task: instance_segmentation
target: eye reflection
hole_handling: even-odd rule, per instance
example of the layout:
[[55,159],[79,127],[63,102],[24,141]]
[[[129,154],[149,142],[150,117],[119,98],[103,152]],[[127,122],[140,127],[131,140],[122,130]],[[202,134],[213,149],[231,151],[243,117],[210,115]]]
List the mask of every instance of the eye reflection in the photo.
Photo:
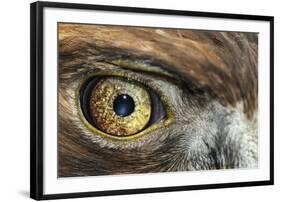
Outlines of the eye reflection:
[[142,131],[165,118],[166,114],[165,109],[158,95],[150,88],[137,81],[119,77],[94,77],[84,83],[80,91],[80,105],[84,116],[91,125],[97,129],[111,136],[126,137],[134,135]]

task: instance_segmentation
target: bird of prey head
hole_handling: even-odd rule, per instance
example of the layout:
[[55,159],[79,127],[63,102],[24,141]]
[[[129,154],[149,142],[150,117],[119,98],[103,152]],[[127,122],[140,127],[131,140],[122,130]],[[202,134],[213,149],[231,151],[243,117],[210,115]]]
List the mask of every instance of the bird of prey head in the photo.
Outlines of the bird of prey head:
[[257,129],[258,91],[258,73],[257,62],[258,38],[256,33],[193,30],[119,26],[59,23],[58,28],[59,47],[58,52],[59,64],[58,69],[58,141],[58,177],[77,176],[87,176],[178,171],[245,168],[255,168],[258,164],[258,133]]

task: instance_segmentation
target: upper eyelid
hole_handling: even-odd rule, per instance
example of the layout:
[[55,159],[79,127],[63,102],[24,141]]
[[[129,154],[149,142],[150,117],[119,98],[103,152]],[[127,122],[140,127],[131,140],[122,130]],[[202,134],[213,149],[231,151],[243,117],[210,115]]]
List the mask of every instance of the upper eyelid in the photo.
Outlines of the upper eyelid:
[[[113,60],[107,61],[110,64],[116,65],[118,67],[124,70],[127,70],[138,73],[143,73],[152,76],[152,75],[161,79],[164,79],[169,82],[182,87],[190,91],[191,90],[196,90],[205,91],[199,87],[196,82],[190,80],[186,77],[181,77],[176,73],[174,73],[167,71],[163,68],[163,64],[159,65],[158,64],[154,65],[154,63],[150,64],[147,60],[142,61],[142,60],[119,59],[118,59]],[[171,69],[174,67],[168,66],[170,67],[165,67]]]
[[94,77],[102,77],[100,76],[109,77],[119,77],[124,78],[138,82],[150,88],[155,91],[160,95],[162,100],[164,101],[166,105],[169,105],[169,99],[166,94],[164,89],[159,86],[160,85],[155,83],[160,80],[171,83],[177,86],[176,82],[178,81],[172,79],[166,80],[169,79],[161,76],[156,79],[155,78],[155,77],[150,74],[147,74],[147,72],[141,72],[127,71],[129,70],[118,68],[120,69],[108,70],[101,70],[89,73],[79,81],[79,85],[76,91],[78,93],[75,95],[79,96],[79,90],[84,83],[86,81]]
[[[125,78],[127,79],[136,81],[141,83],[157,91],[158,90],[154,88],[155,86],[151,84],[155,82],[152,81],[156,81],[152,75],[144,71],[139,72],[129,71],[127,69],[119,68],[118,69],[114,69],[108,70],[104,69],[104,70],[99,69],[98,71],[90,72],[84,77],[80,81],[79,83],[82,85],[85,81],[90,79],[94,77],[118,77]],[[167,81],[167,79],[163,77],[160,76],[157,80],[163,80]]]

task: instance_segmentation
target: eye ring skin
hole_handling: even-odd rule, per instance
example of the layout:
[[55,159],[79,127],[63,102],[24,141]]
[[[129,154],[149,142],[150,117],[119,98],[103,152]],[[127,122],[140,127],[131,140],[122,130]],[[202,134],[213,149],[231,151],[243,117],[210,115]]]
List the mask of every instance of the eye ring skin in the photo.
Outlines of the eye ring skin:
[[163,93],[156,92],[160,94],[160,99],[163,103],[164,106],[166,110],[166,118],[158,123],[156,123],[145,129],[140,132],[130,136],[114,136],[106,133],[96,128],[90,123],[88,121],[84,116],[81,106],[80,99],[80,91],[84,83],[88,80],[94,77],[100,76],[117,77],[125,78],[129,80],[136,81],[142,83],[143,85],[147,85],[142,80],[129,75],[128,73],[119,71],[108,71],[106,72],[101,71],[93,73],[92,73],[88,75],[82,80],[80,82],[77,89],[76,90],[76,104],[78,111],[78,115],[83,124],[94,134],[92,135],[98,135],[104,138],[106,138],[119,141],[128,141],[136,139],[146,135],[161,128],[167,127],[172,123],[173,123],[174,118],[174,114],[170,109],[168,102],[162,94]]

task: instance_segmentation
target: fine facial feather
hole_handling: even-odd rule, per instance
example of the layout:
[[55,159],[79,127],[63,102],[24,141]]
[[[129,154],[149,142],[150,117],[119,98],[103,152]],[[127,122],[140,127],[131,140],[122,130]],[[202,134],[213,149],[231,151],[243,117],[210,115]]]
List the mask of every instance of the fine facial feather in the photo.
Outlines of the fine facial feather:
[[[257,166],[258,157],[257,126],[257,109],[258,105],[257,96],[258,87],[257,82],[257,35],[252,33],[217,32],[184,30],[127,27],[68,24],[59,24],[59,148],[59,176],[75,176],[173,171],[231,168],[249,168]],[[94,134],[85,127],[79,118],[76,102],[76,92],[80,84],[87,75],[98,70],[107,71],[122,71],[141,77],[167,97],[174,112],[175,118],[174,122],[166,128],[160,129],[138,139],[124,142],[107,139]],[[166,70],[182,81],[178,84],[152,75],[126,70],[116,66],[112,61],[118,59],[126,59],[138,61],[144,61],[150,65],[158,66]]]

